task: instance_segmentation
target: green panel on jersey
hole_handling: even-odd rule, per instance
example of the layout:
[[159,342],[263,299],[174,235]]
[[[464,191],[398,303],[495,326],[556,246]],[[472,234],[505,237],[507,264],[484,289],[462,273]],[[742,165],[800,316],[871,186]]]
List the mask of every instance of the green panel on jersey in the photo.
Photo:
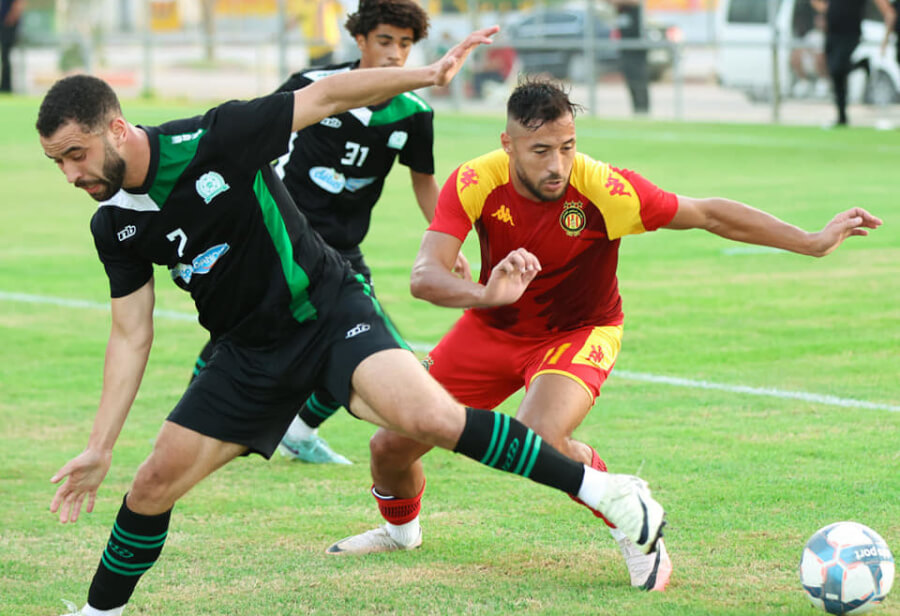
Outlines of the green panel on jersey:
[[422,98],[411,92],[407,92],[396,96],[391,100],[390,104],[383,109],[372,112],[372,116],[368,123],[368,126],[375,126],[388,124],[402,120],[417,113],[430,112],[431,108]]
[[159,164],[156,178],[148,194],[153,201],[162,206],[165,202],[183,172],[195,155],[204,129],[198,129],[195,133],[173,135],[159,134]]
[[280,260],[285,279],[290,291],[291,296],[290,309],[293,316],[298,322],[315,319],[317,315],[315,308],[309,300],[308,289],[310,281],[305,271],[293,260],[293,247],[283,219],[275,201],[264,180],[260,170],[254,180],[254,190],[263,215],[263,219]]

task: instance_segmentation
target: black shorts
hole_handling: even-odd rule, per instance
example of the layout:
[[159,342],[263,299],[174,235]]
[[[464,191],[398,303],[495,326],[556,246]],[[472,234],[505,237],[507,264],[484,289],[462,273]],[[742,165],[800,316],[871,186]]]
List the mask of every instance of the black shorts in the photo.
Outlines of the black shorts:
[[358,273],[345,280],[335,305],[320,312],[320,317],[287,334],[275,345],[262,348],[252,348],[237,344],[226,335],[216,340],[212,355],[203,370],[198,374],[168,417],[169,421],[219,440],[241,444],[267,458],[271,456],[300,406],[315,389],[324,389],[343,406],[348,407],[352,375],[358,365],[368,356],[385,349],[408,348],[372,294],[371,288]]
[[339,253],[345,260],[349,262],[351,266],[357,273],[362,274],[365,280],[371,285],[372,281],[372,276],[371,271],[364,259],[364,257],[359,246],[345,249],[337,249]]

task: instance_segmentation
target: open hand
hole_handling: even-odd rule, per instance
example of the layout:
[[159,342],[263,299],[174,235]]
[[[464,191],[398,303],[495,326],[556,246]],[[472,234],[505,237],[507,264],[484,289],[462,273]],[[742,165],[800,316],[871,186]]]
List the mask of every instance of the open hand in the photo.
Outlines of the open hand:
[[882,225],[882,220],[874,216],[862,208],[856,207],[836,215],[822,230],[814,235],[812,246],[811,255],[818,257],[824,256],[832,252],[847,238],[851,236],[865,236],[869,233],[867,229],[874,229]]
[[87,498],[86,512],[93,512],[97,489],[107,474],[111,463],[111,454],[103,454],[87,448],[85,451],[65,464],[51,479],[51,483],[57,483],[66,479],[58,488],[49,508],[52,513],[59,511],[59,519],[61,523],[77,521],[83,502]]
[[446,86],[458,72],[470,52],[479,45],[492,43],[491,37],[499,31],[499,26],[495,25],[472,32],[462,41],[448,51],[442,58],[431,65],[436,72],[433,86]]

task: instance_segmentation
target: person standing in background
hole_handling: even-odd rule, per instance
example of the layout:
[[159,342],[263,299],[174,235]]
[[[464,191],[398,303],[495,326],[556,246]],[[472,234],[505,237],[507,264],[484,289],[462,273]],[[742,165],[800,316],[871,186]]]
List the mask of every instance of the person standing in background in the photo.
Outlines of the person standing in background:
[[[854,65],[851,60],[852,54],[860,42],[862,29],[861,24],[867,0],[812,0],[813,7],[824,13],[826,18],[825,54],[829,73],[831,78],[838,115],[835,126],[844,126],[848,124],[847,109],[847,84],[849,72],[861,66]],[[883,16],[886,28],[889,32],[894,26],[896,13],[887,0],[874,0],[877,7]]]
[[18,28],[24,8],[24,0],[0,0],[0,64],[2,64],[2,77],[0,77],[0,92],[7,93],[12,93],[11,51],[16,42]]
[[[649,113],[649,74],[646,49],[626,49],[620,51],[622,73],[625,79],[631,97],[633,113],[643,115]],[[618,21],[619,31],[623,40],[628,41],[638,41],[643,39],[643,0],[611,0],[619,17]]]

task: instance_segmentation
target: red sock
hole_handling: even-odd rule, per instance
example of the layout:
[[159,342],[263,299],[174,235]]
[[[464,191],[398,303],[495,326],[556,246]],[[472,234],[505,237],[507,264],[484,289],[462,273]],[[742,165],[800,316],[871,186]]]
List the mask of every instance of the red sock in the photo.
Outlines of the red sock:
[[425,487],[424,481],[423,485],[418,495],[412,498],[405,499],[401,499],[393,497],[385,497],[378,494],[375,490],[374,483],[371,491],[377,502],[381,514],[386,521],[394,525],[401,525],[410,522],[418,516],[421,508],[421,500]]
[[[607,467],[604,461],[600,457],[598,453],[591,447],[589,445],[592,454],[591,467],[592,468],[602,472],[607,472]],[[586,507],[597,517],[601,518],[611,529],[616,527],[608,521],[603,514],[589,506],[576,496],[572,495],[569,495],[574,501]]]

